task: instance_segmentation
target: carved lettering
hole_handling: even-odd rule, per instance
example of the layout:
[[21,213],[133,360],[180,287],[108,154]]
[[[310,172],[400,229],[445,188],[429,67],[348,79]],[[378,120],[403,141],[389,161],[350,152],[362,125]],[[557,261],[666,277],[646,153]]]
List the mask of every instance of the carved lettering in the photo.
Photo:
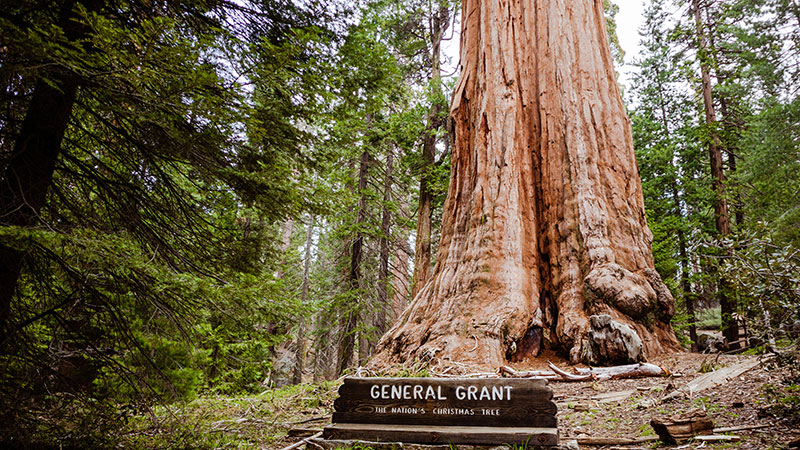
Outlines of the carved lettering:
[[358,423],[458,426],[523,427],[533,424],[545,427],[555,427],[556,406],[552,401],[552,393],[547,387],[545,381],[537,380],[508,379],[486,380],[454,379],[381,378],[348,378],[339,390],[341,397],[336,401],[333,422]]
[[[369,394],[372,399],[393,400],[439,400],[444,401],[448,398],[444,393],[441,386],[435,386],[412,385],[396,385],[376,384],[369,387]],[[468,399],[471,400],[510,400],[511,386],[499,387],[494,387],[490,390],[486,387],[482,387],[479,394],[477,386],[457,386],[455,389],[455,395],[460,400]]]
[[467,389],[467,398],[470,400],[477,400],[477,393],[478,389],[477,386],[469,386]]

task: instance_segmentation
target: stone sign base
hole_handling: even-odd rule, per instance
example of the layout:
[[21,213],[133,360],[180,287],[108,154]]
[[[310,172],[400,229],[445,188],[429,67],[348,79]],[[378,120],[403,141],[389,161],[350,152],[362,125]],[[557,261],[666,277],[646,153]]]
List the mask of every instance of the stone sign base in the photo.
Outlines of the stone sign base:
[[[352,440],[322,439],[316,439],[309,441],[312,445],[308,447],[326,450],[335,450],[345,448],[351,448],[357,445],[361,448],[370,448],[376,450],[452,450],[451,446],[445,444],[439,445],[427,445],[411,443],[376,441]],[[576,440],[562,441],[558,446],[538,446],[531,443],[527,446],[527,450],[579,450],[579,446]],[[508,445],[462,445],[458,445],[458,450],[510,450]]]
[[324,428],[322,438],[339,440],[382,441],[392,441],[429,444],[460,444],[521,445],[554,446],[558,444],[558,432],[557,428],[493,427],[461,426],[438,426],[385,424],[377,425],[371,424],[335,423]]

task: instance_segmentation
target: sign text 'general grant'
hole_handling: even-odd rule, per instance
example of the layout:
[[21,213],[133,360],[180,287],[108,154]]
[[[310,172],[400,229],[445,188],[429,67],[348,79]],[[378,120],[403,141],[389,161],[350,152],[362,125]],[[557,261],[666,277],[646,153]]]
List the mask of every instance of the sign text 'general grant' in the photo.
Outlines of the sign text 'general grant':
[[[371,399],[392,400],[448,400],[442,391],[442,386],[427,386],[406,384],[404,385],[375,384],[370,387],[370,395]],[[477,386],[473,385],[467,386],[460,385],[455,387],[454,392],[455,398],[459,400],[473,400],[480,401],[484,400],[499,401],[511,401],[512,386]]]

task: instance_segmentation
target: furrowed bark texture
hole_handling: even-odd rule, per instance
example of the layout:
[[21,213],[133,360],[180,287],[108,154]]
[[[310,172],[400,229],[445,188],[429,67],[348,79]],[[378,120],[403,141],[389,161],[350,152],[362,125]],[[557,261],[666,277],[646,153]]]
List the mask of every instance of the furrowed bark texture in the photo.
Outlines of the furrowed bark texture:
[[[630,124],[623,107],[611,59],[601,1],[531,0],[464,0],[462,13],[461,76],[450,108],[456,127],[449,192],[444,208],[441,243],[434,274],[380,343],[372,366],[392,366],[414,357],[443,363],[448,359],[496,368],[506,360],[534,357],[541,348],[526,341],[540,339],[577,361],[604,358],[590,342],[590,315],[605,314],[639,334],[644,356],[679,349],[668,321],[674,313],[673,298],[654,269],[650,243],[653,237],[646,225],[642,191],[632,144]],[[531,355],[517,355],[522,348]]]

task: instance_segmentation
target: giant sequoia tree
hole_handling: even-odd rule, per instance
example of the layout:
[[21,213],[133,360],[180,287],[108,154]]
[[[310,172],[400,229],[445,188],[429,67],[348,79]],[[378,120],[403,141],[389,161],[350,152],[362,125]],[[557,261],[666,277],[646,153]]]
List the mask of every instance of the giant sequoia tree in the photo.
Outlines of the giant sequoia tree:
[[[434,274],[379,345],[374,365],[388,365],[411,357],[454,360],[490,366],[537,355],[545,345],[560,350],[574,361],[605,362],[638,358],[678,348],[669,323],[674,311],[672,296],[653,267],[651,236],[646,224],[641,185],[633,151],[630,128],[616,80],[606,33],[602,0],[567,2],[552,0],[466,0],[462,9],[461,77],[452,99],[451,114],[455,122],[455,144],[452,157],[451,181],[444,209],[441,243]],[[602,339],[609,327],[628,331],[628,339]]]

